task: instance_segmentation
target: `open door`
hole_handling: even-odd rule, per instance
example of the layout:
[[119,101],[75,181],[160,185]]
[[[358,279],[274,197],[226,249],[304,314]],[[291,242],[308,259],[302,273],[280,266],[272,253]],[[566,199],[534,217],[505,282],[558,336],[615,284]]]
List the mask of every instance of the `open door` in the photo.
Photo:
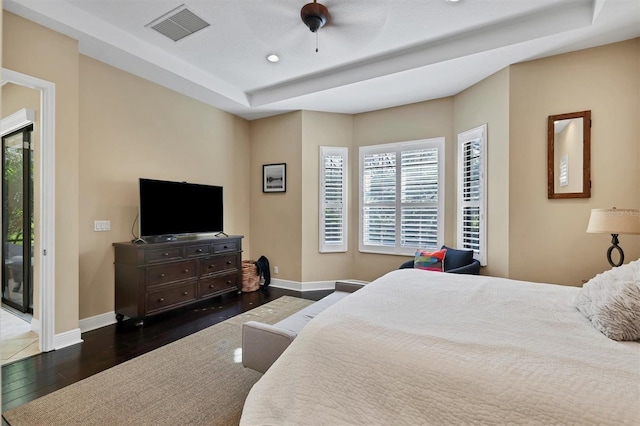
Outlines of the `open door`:
[[33,229],[34,225],[33,210],[33,162],[31,146],[31,134],[34,125],[30,125],[2,137],[2,172],[3,176],[2,195],[2,238],[3,242],[2,251],[2,302],[22,312],[33,314]]

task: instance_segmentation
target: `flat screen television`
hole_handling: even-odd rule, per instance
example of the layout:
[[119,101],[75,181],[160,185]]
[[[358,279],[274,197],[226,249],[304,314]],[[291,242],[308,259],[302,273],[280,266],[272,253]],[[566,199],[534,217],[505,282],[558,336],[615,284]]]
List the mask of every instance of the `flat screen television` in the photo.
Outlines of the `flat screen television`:
[[177,182],[139,178],[139,223],[140,237],[174,236],[187,234],[208,233],[223,232],[223,187],[182,182]]

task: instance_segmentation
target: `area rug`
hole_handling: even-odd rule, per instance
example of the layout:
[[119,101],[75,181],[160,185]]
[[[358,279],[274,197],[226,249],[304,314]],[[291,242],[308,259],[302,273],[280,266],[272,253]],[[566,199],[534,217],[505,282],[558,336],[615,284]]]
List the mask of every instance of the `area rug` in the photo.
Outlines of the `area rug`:
[[284,296],[273,301],[114,367],[21,406],[3,413],[5,419],[11,426],[66,425],[238,425],[243,405],[250,388],[262,375],[241,365],[241,327],[244,322],[254,320],[272,324],[313,303],[313,301],[292,297]]

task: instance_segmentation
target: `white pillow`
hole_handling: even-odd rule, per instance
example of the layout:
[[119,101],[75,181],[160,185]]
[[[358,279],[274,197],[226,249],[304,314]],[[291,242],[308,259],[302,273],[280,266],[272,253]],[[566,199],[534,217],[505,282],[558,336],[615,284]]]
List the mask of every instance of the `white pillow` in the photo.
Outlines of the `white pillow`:
[[613,340],[622,340],[627,341],[640,339],[640,259],[639,259],[596,276],[585,284],[576,299],[575,305],[580,312],[591,321],[594,327]]

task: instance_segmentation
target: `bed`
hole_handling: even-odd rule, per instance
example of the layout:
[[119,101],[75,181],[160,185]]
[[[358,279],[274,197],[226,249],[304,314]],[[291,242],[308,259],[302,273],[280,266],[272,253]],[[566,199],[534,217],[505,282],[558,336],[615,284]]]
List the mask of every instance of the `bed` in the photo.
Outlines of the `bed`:
[[602,334],[574,305],[580,288],[526,282],[481,276],[457,275],[409,269],[390,272],[328,308],[307,325],[293,343],[253,387],[245,403],[240,425],[324,425],[363,424],[369,425],[424,424],[640,424],[640,343],[636,341],[615,341]]

